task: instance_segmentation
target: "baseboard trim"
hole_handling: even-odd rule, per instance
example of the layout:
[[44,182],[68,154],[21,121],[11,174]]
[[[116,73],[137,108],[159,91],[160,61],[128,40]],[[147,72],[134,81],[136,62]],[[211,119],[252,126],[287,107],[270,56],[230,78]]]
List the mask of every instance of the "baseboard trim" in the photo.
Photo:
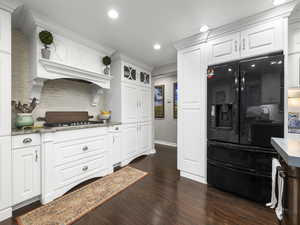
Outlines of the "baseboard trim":
[[11,217],[12,217],[12,208],[11,207],[1,210],[0,211],[0,221],[3,221]]
[[12,210],[14,211],[24,207],[38,201],[40,201],[41,196],[37,196],[33,198],[20,203],[14,206],[13,206]]
[[205,177],[198,176],[184,171],[180,171],[180,176],[196,181],[204,184],[207,184],[207,181]]
[[177,143],[170,142],[166,141],[159,140],[155,140],[155,144],[163,145],[172,147],[176,148],[177,147]]

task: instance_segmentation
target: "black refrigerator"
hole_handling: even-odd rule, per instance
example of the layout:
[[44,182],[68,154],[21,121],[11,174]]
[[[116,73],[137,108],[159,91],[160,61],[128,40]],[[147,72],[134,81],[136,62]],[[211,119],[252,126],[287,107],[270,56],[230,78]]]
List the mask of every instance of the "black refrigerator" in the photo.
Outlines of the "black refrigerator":
[[271,137],[283,137],[284,133],[284,57],[282,53],[270,55],[218,65],[209,66],[207,76],[207,135],[208,139],[207,158],[207,178],[208,184],[218,188],[257,202],[265,203],[270,201],[271,189],[271,181],[272,159],[276,154],[271,145]]

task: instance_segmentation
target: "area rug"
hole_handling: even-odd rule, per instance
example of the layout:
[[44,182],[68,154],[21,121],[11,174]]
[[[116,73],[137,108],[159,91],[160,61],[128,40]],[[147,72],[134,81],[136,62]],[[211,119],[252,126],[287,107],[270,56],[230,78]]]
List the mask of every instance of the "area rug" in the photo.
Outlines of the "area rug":
[[147,175],[147,173],[131,167],[126,167],[112,174],[87,185],[56,200],[38,208],[26,214],[16,218],[18,225],[69,225],[73,223],[89,212],[102,204],[131,185],[133,184]]

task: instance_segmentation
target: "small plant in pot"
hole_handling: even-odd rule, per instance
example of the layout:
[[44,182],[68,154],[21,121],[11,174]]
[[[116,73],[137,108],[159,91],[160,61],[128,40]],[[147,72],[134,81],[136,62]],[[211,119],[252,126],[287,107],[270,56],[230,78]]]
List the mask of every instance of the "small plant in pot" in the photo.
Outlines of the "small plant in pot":
[[105,58],[104,56],[102,60],[103,64],[107,67],[105,67],[104,72],[105,75],[109,75],[110,73],[111,58],[109,56],[105,56]]
[[46,59],[50,59],[50,56],[51,52],[49,48],[49,47],[53,42],[53,36],[51,32],[44,30],[39,33],[39,38],[42,43],[43,43],[44,47],[41,51],[42,57]]

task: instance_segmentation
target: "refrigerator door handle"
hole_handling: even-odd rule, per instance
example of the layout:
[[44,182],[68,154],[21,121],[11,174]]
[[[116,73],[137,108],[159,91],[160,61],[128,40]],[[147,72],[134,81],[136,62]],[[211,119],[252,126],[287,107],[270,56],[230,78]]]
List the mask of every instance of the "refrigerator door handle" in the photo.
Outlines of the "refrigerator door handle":
[[246,78],[245,77],[246,73],[247,72],[243,71],[241,73],[241,91],[244,91],[246,83]]

